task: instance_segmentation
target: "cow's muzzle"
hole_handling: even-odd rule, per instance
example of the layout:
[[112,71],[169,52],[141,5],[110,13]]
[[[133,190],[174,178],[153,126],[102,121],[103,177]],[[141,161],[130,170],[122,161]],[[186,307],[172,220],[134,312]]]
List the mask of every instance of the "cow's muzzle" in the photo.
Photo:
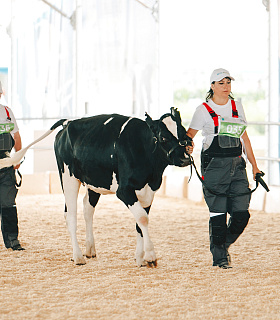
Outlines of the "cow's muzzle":
[[[176,143],[174,143],[172,147],[168,150],[165,149],[161,143],[160,144],[161,149],[163,150],[166,155],[166,157],[170,164],[177,166],[184,167],[189,165],[192,163],[191,156],[185,152],[185,149],[188,143],[187,141],[179,141]],[[178,158],[178,156],[174,155],[175,149],[176,151],[179,147],[182,151],[182,155],[184,156],[179,157],[178,161],[176,161],[176,158]]]
[[179,166],[183,167],[188,166],[192,164],[192,158],[191,156],[187,154],[186,156],[187,157],[181,160],[181,165]]

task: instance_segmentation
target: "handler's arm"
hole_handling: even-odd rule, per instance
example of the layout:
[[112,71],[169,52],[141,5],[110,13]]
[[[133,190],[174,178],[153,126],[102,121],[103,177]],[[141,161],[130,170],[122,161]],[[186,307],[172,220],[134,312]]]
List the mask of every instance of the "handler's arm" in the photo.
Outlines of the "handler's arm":
[[256,160],[254,154],[249,137],[246,130],[242,136],[243,142],[244,140],[245,147],[247,154],[248,159],[252,166],[253,175],[254,181],[256,173],[262,172],[258,169],[258,168]]
[[[15,151],[17,151],[21,150],[22,146],[21,136],[20,135],[19,131],[17,131],[14,135],[14,139],[15,143],[14,147]],[[14,169],[18,169],[20,166],[20,164],[18,164],[18,165],[14,167]]]

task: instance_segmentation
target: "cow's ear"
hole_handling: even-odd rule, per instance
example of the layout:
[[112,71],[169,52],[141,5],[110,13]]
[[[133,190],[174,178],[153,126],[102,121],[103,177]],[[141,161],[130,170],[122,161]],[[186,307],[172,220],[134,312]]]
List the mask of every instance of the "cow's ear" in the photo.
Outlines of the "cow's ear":
[[177,120],[180,124],[181,121],[181,118],[180,113],[177,108],[171,107],[171,114],[174,118],[176,122]]
[[155,123],[157,121],[153,121],[151,117],[146,113],[145,114],[146,118],[145,120],[147,124],[154,134],[156,132],[156,128]]
[[153,121],[151,117],[146,113],[148,112],[145,112],[146,119],[145,120],[147,123],[150,128],[153,124]]

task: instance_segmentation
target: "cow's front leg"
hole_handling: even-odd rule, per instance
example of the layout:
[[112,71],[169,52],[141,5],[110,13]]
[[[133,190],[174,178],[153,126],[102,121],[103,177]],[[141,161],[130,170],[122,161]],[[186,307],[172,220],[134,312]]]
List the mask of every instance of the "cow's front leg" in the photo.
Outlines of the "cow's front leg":
[[65,171],[62,176],[63,189],[65,198],[66,205],[65,216],[68,231],[70,235],[73,251],[73,260],[76,265],[82,265],[86,263],[82,253],[79,246],[77,238],[77,199],[80,186],[80,181],[75,178],[69,174],[68,168],[65,165]]
[[[147,263],[146,262],[144,258],[144,244],[142,231],[136,222],[137,240],[137,242],[135,255],[135,259],[138,266],[146,266]],[[149,215],[150,206],[144,209]]]
[[85,196],[83,201],[84,217],[86,224],[86,257],[88,258],[92,258],[96,257],[96,254],[95,245],[93,233],[93,216],[95,209],[95,207],[100,197],[100,194],[88,189]]
[[118,188],[117,193],[118,198],[124,202],[132,213],[135,218],[137,224],[142,232],[143,238],[144,256],[142,261],[141,260],[141,251],[143,251],[141,248],[141,240],[137,235],[138,242],[137,246],[138,246],[137,252],[139,258],[137,264],[142,267],[143,263],[142,262],[144,260],[150,265],[156,265],[156,255],[154,250],[154,246],[150,238],[148,228],[148,223],[149,221],[147,213],[140,203],[134,191],[129,188]]
[[[138,261],[137,265],[139,266],[143,265],[143,260],[147,262],[149,266],[153,265],[156,266],[156,256],[153,243],[152,242],[149,235],[148,225],[149,219],[146,211],[144,210],[139,201],[136,202],[136,203],[131,206],[128,206],[130,210],[133,214],[136,220],[137,224],[140,228],[142,232],[142,240],[139,236],[141,237],[141,234],[138,233],[137,238],[137,244],[136,253]],[[141,248],[144,248],[144,256],[142,261],[141,262],[141,257],[143,249]]]

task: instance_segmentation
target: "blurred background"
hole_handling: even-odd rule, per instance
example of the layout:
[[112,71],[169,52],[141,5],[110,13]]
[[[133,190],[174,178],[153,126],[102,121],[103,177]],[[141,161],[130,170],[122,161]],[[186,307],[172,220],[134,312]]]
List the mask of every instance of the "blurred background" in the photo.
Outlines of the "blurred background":
[[[266,180],[271,185],[279,185],[279,93],[279,0],[199,0],[193,1],[177,0],[37,0],[0,0],[0,76],[5,92],[1,102],[11,107],[18,121],[24,147],[45,131],[59,118],[75,118],[103,113],[119,113],[144,118],[145,111],[155,118],[169,111],[172,106],[178,107],[187,128],[195,108],[204,100],[209,87],[210,74],[214,69],[222,67],[229,70],[236,80],[232,85],[233,97],[242,101],[249,124],[248,132],[261,169],[266,172]],[[21,169],[23,173],[30,173],[56,170],[52,145],[53,137],[30,150]],[[196,147],[195,156],[198,162],[202,138],[198,136],[195,142]],[[174,168],[168,168],[169,172],[174,172]]]

